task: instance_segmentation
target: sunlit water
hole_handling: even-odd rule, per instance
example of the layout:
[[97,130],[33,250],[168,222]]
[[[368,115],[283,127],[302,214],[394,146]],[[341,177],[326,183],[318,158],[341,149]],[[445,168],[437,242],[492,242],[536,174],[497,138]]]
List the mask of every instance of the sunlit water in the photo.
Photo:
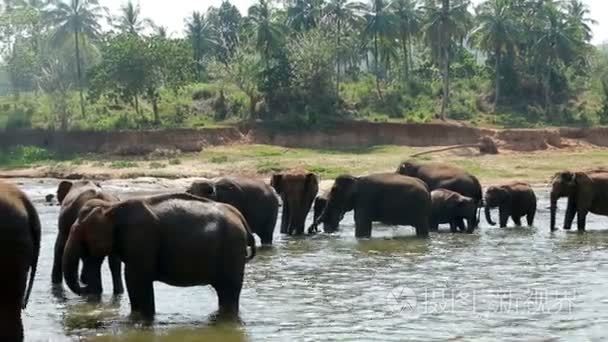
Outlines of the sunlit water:
[[[246,267],[246,277],[241,298],[242,325],[216,325],[210,320],[217,307],[215,292],[209,287],[176,288],[155,282],[157,316],[153,325],[145,327],[129,320],[128,296],[113,298],[108,267],[104,264],[104,295],[100,304],[89,303],[66,290],[63,297],[53,293],[50,284],[53,246],[57,228],[58,206],[48,206],[43,203],[46,194],[55,192],[57,181],[27,181],[20,183],[34,201],[43,222],[42,248],[38,274],[30,304],[25,314],[25,327],[28,341],[92,340],[97,341],[234,341],[405,340],[537,340],[608,340],[608,219],[591,215],[588,220],[588,233],[563,232],[549,233],[548,193],[543,189],[536,190],[541,200],[535,228],[493,228],[483,225],[474,235],[438,233],[425,240],[416,239],[412,228],[374,226],[372,240],[355,240],[352,215],[345,216],[340,233],[331,236],[319,235],[312,238],[290,238],[277,235],[274,247],[263,251]],[[109,188],[123,197],[133,193],[167,189],[151,184],[132,184],[127,187],[124,183]],[[564,203],[560,203],[559,221],[562,221]]]

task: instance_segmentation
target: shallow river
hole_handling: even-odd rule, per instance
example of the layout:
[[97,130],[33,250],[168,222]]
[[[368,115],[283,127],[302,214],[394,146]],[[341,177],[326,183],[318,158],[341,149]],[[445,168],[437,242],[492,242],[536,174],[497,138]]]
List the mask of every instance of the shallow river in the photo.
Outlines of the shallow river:
[[[263,251],[246,267],[246,277],[241,298],[242,325],[216,325],[210,320],[217,307],[215,292],[209,287],[176,288],[155,282],[157,316],[153,326],[142,327],[129,321],[129,301],[126,295],[114,298],[107,263],[103,267],[104,295],[100,304],[88,303],[66,289],[63,295],[51,292],[50,277],[59,206],[44,205],[44,195],[55,192],[57,182],[52,180],[26,180],[20,185],[34,200],[43,224],[42,248],[38,274],[30,303],[24,317],[27,341],[59,341],[72,340],[113,341],[289,341],[361,340],[365,341],[440,340],[520,340],[525,341],[567,340],[598,341],[608,339],[608,218],[589,215],[587,233],[563,232],[549,233],[548,193],[543,189],[536,189],[540,199],[536,228],[494,228],[483,225],[474,235],[438,233],[425,240],[415,239],[413,229],[375,225],[372,240],[355,240],[352,215],[345,216],[340,233],[332,236],[320,235],[310,238],[288,238],[277,235],[274,247]],[[166,191],[168,187],[145,183],[112,183],[106,187],[124,197],[137,192]],[[561,200],[558,222],[562,222],[565,200]]]

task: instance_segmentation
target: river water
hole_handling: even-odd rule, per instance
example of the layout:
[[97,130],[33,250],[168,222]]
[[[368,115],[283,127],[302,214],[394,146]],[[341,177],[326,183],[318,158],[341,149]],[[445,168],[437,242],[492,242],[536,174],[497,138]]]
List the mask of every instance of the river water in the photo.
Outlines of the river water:
[[[19,183],[35,203],[43,224],[42,247],[39,270],[30,303],[24,317],[27,341],[63,341],[78,340],[103,341],[298,341],[354,340],[371,341],[435,340],[470,341],[520,340],[524,341],[569,340],[594,341],[608,340],[608,219],[589,215],[587,233],[564,232],[549,233],[548,192],[544,189],[536,189],[540,201],[535,228],[494,228],[483,225],[474,235],[437,233],[426,240],[415,239],[413,229],[375,225],[371,240],[355,240],[352,215],[345,216],[340,234],[300,238],[277,237],[273,248],[259,251],[258,256],[246,266],[246,277],[241,298],[241,325],[220,325],[213,323],[212,316],[217,307],[215,292],[209,287],[176,288],[155,282],[157,318],[152,326],[143,326],[129,321],[129,296],[113,297],[108,266],[103,266],[104,294],[101,303],[90,303],[67,290],[62,294],[53,293],[50,284],[53,251],[59,207],[44,204],[44,195],[55,192],[57,182],[53,180],[24,180]],[[106,188],[120,196],[179,189],[181,185],[164,185],[143,181],[104,184]],[[560,203],[558,222],[563,220],[564,203]]]

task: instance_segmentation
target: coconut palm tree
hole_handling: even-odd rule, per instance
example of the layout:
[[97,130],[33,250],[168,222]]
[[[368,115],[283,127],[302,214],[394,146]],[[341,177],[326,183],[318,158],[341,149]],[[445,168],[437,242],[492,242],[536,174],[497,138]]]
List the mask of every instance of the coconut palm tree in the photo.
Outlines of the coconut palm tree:
[[114,27],[118,30],[123,33],[130,34],[138,36],[146,27],[153,27],[151,20],[147,19],[141,17],[141,9],[139,3],[135,4],[130,0],[120,8],[120,15],[115,18],[115,22]]
[[497,108],[500,95],[500,68],[502,55],[506,52],[514,49],[519,32],[518,25],[513,14],[510,0],[488,0],[477,7],[477,17],[478,25],[471,35],[474,43],[482,50],[489,54],[494,54],[495,70],[495,84],[494,111]]
[[409,72],[412,66],[412,41],[420,32],[421,14],[417,0],[397,0],[392,3],[392,9],[398,22],[399,28],[399,40],[400,40],[403,57],[403,70],[405,80],[409,79]]
[[579,29],[583,39],[587,42],[591,40],[592,36],[592,32],[591,25],[598,24],[594,19],[589,18],[590,12],[589,8],[583,2],[579,0],[570,0],[566,6],[568,12],[569,18],[570,23]]
[[384,0],[373,0],[365,16],[367,24],[364,31],[364,36],[372,40],[373,46],[374,65],[376,80],[376,88],[379,98],[383,100],[380,84],[381,73],[380,60],[386,60],[382,55],[387,56],[391,46],[390,43],[393,39],[395,35],[395,17],[390,10],[390,3],[387,4]]
[[450,51],[455,43],[464,39],[471,25],[471,14],[467,11],[470,3],[468,0],[428,0],[423,8],[426,14],[425,23],[423,28],[425,39],[431,50],[434,58],[441,65],[443,86],[443,92],[440,116],[441,120],[445,120],[446,113],[449,103],[449,77]]
[[259,0],[259,2],[249,8],[246,23],[250,32],[253,36],[255,43],[256,50],[261,54],[267,70],[269,70],[269,64],[272,57],[272,51],[279,46],[283,39],[283,31],[279,24],[272,20],[272,8],[267,0]]
[[101,28],[99,21],[102,9],[97,0],[69,0],[66,2],[58,0],[52,3],[53,7],[48,13],[49,20],[55,31],[52,38],[55,43],[63,43],[73,38],[75,52],[77,76],[80,99],[81,114],[84,118],[86,114],[85,109],[85,102],[83,92],[82,77],[81,54],[80,45],[85,38],[93,41],[99,39]]
[[200,81],[202,74],[202,68],[203,58],[209,45],[213,41],[211,27],[203,14],[195,10],[190,17],[186,21],[186,34],[192,45],[193,57],[196,64],[195,71],[197,80]]
[[340,74],[341,58],[340,53],[342,49],[342,38],[345,26],[346,27],[354,28],[361,21],[363,12],[365,7],[361,2],[349,2],[346,0],[331,0],[324,9],[325,15],[324,19],[331,25],[334,25],[336,29],[336,44],[335,48],[336,70],[336,88],[337,94],[339,94],[340,82]]

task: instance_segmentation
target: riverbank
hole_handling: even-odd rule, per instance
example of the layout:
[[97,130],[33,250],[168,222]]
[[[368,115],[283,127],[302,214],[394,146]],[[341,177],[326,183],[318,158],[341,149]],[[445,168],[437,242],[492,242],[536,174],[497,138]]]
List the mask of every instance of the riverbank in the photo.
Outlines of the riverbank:
[[[290,148],[270,145],[250,144],[235,144],[209,147],[197,153],[180,153],[176,152],[154,153],[144,156],[116,156],[104,154],[82,154],[66,159],[40,161],[12,168],[0,167],[0,178],[56,178],[79,179],[83,178],[100,180],[137,178],[146,177],[154,179],[173,179],[208,178],[223,175],[243,175],[251,177],[266,179],[274,172],[294,170],[308,170],[319,175],[325,186],[338,175],[346,173],[360,175],[377,172],[393,172],[401,161],[416,153],[432,149],[434,147],[410,147],[390,145],[356,149],[324,149]],[[587,169],[608,166],[608,149],[580,145],[562,148],[527,152],[503,150],[497,155],[483,155],[475,148],[466,148],[426,155],[418,160],[453,163],[478,176],[485,186],[512,180],[523,180],[538,185],[547,184],[553,174],[564,169]]]

